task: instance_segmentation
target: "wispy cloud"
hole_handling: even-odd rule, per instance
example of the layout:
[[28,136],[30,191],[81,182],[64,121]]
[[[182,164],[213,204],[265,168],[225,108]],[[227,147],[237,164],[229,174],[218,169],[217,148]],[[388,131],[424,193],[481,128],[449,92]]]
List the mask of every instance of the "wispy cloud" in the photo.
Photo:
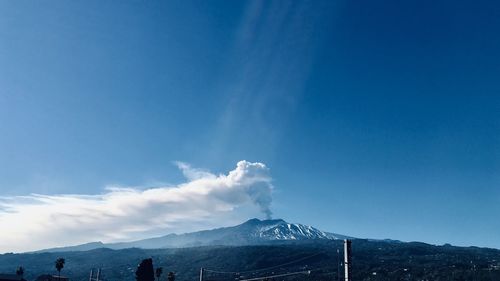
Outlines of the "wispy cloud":
[[73,194],[51,195],[32,194],[28,196],[0,197],[0,252],[23,251],[102,240],[108,242],[139,238],[154,234],[188,231],[215,226],[243,219],[247,216],[262,213],[267,217],[271,217],[272,185],[269,170],[264,164],[239,161],[235,169],[226,174],[216,175],[205,170],[192,168],[188,163],[175,162],[186,177],[187,182],[174,186],[146,188],[107,187],[104,193],[95,195],[83,195]]

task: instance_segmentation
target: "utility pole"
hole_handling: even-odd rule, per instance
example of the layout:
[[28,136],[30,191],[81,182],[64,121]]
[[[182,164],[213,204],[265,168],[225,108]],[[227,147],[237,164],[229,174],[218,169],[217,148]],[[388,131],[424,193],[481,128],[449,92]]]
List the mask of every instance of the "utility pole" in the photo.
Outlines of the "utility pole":
[[203,273],[204,269],[202,268],[200,268],[200,270],[199,281],[203,281]]
[[341,276],[340,271],[341,266],[340,255],[340,249],[337,249],[337,281],[341,281],[341,277],[339,276]]
[[344,267],[345,281],[352,281],[351,272],[351,266],[352,268],[351,262],[352,258],[351,253],[351,240],[345,239],[344,242]]

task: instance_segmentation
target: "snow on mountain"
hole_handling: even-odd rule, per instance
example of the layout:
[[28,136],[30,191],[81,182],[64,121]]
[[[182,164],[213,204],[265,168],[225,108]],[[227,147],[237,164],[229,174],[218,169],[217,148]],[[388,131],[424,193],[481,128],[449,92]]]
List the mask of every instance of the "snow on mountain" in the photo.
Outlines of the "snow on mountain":
[[314,239],[331,239],[325,233],[313,227],[299,224],[282,223],[270,228],[259,232],[259,237],[270,240],[291,240]]
[[333,240],[351,238],[347,236],[325,232],[311,226],[293,223],[289,223],[283,220],[265,220],[261,221],[257,219],[253,219],[245,223],[252,222],[256,227],[255,235],[264,240],[299,240],[322,239],[328,239]]

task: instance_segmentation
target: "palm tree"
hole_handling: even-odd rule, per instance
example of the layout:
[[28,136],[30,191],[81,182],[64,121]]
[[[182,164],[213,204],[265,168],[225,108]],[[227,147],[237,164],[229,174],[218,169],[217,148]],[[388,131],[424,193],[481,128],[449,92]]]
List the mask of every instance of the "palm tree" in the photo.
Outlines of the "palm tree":
[[160,276],[161,276],[163,272],[163,268],[161,267],[157,267],[159,268],[156,268],[155,272],[156,278],[157,276],[158,281],[160,281]]
[[59,274],[58,277],[59,275],[59,281],[60,281],[60,273],[63,268],[65,263],[65,259],[63,258],[58,258],[55,263],[55,266]]
[[21,277],[22,279],[24,272],[24,267],[20,266],[19,266],[16,271],[16,275]]
[[153,265],[152,258],[147,258],[149,259],[144,259],[139,265],[137,269],[135,274],[136,276],[136,281],[155,281],[155,271]]

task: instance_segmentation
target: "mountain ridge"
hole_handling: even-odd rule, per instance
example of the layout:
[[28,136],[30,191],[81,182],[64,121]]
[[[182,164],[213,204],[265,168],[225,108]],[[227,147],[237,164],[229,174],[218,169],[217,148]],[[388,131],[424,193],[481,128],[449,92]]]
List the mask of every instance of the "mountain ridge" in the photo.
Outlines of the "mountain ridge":
[[297,223],[289,223],[282,219],[261,220],[254,217],[239,225],[179,234],[173,233],[161,236],[126,242],[110,243],[104,243],[100,241],[71,246],[52,248],[35,251],[36,253],[45,252],[59,252],[84,251],[101,248],[107,248],[116,250],[130,248],[152,249],[171,248],[179,248],[201,246],[233,246],[256,245],[263,245],[288,241],[329,240],[334,240],[352,238],[348,236],[329,232],[324,232],[311,226]]

